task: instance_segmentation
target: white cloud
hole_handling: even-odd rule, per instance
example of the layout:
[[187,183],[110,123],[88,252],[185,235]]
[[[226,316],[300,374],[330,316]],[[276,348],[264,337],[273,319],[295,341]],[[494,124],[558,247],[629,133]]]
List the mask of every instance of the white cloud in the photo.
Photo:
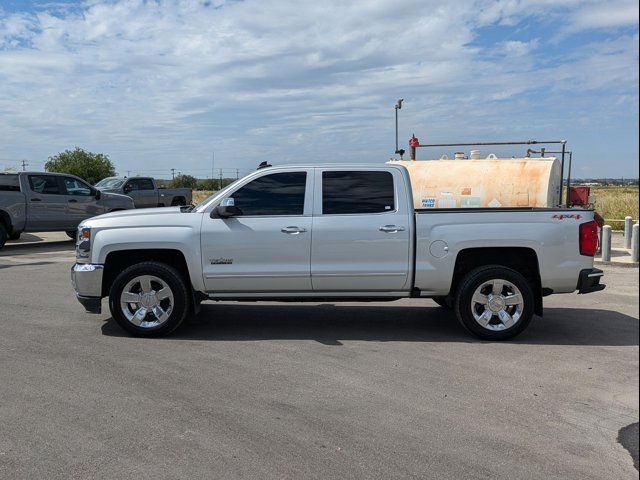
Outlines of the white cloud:
[[103,2],[95,0],[78,9],[58,5],[32,13],[0,13],[0,157],[40,159],[74,145],[107,152],[125,170],[142,161],[147,169],[167,169],[180,163],[183,169],[206,175],[211,150],[215,148],[222,165],[248,167],[267,157],[283,161],[355,158],[385,159],[392,140],[392,107],[396,97],[408,99],[401,120],[407,128],[451,135],[491,133],[491,122],[519,130],[532,127],[518,124],[523,101],[542,90],[548,95],[611,90],[616,97],[637,98],[637,37],[618,36],[609,43],[575,48],[559,62],[540,61],[541,42],[514,29],[512,39],[483,40],[481,26],[512,24],[543,15],[569,14],[577,26],[594,25],[578,20],[588,9],[575,1],[523,0],[461,2],[417,1],[301,2],[269,0],[215,2],[126,0]]

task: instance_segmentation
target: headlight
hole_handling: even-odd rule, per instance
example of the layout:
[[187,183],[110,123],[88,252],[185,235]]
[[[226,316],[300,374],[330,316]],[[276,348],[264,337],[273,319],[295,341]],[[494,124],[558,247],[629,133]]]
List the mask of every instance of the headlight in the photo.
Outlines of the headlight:
[[77,232],[76,251],[78,258],[88,258],[90,250],[91,242],[91,229],[88,227],[79,227]]

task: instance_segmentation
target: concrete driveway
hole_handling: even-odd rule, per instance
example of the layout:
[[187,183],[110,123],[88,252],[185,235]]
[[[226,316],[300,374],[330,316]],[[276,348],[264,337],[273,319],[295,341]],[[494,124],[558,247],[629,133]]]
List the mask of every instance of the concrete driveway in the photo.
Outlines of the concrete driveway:
[[425,478],[638,479],[631,455],[620,442],[638,420],[638,270],[605,266],[608,289],[588,296],[566,295],[546,298],[546,316],[536,319],[525,334],[509,343],[487,343],[470,338],[450,314],[429,301],[404,300],[392,303],[328,305],[317,304],[235,303],[205,304],[201,315],[169,338],[144,340],[125,336],[106,312],[98,317],[84,314],[69,285],[69,269],[73,261],[72,243],[62,235],[35,236],[31,243],[10,243],[0,254],[0,479],[124,478],[292,478]]

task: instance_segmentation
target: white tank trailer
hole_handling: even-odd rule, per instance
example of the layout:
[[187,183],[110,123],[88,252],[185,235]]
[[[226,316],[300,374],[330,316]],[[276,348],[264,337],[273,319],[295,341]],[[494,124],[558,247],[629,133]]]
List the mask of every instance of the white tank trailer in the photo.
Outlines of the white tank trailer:
[[473,151],[472,158],[464,159],[458,154],[455,161],[445,157],[435,160],[399,161],[393,160],[387,163],[404,165],[407,169],[412,183],[414,207],[418,209],[469,208],[551,207],[556,207],[559,203],[561,184],[560,161],[554,157],[530,158],[499,158],[494,155],[479,159],[479,152]]

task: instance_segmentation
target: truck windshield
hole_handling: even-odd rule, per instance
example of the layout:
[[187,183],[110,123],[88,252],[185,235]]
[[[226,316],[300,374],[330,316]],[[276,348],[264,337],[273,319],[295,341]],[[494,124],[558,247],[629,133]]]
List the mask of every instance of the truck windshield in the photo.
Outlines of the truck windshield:
[[106,178],[102,180],[95,184],[96,187],[101,188],[119,188],[124,183],[124,179],[114,178]]

